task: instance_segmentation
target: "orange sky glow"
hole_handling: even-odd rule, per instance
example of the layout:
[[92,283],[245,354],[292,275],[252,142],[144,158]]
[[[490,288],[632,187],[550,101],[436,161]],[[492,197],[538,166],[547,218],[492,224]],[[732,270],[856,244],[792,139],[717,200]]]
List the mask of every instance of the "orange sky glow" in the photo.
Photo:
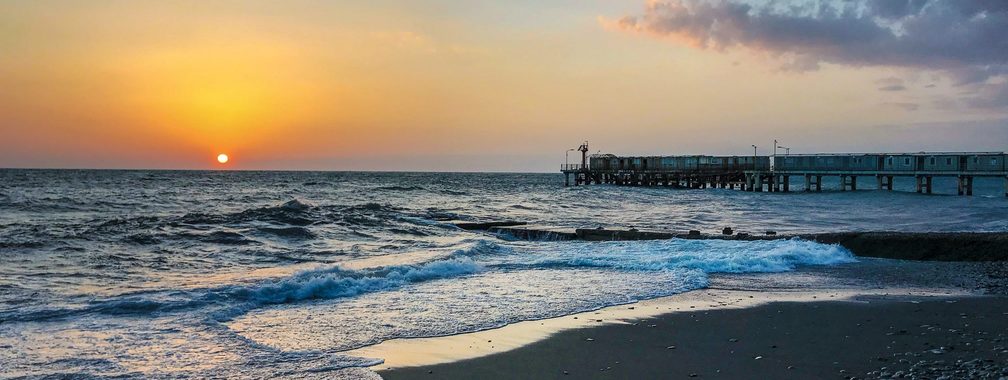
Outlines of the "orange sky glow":
[[[948,106],[961,91],[939,72],[922,68],[824,62],[816,71],[783,71],[779,61],[787,57],[759,47],[702,48],[692,36],[655,34],[616,20],[643,12],[645,1],[474,2],[427,1],[325,2],[303,1],[126,1],[70,2],[13,0],[0,5],[0,167],[66,167],[204,169],[219,168],[217,154],[228,153],[233,169],[556,171],[566,149],[589,139],[593,150],[631,154],[748,154],[751,144],[766,146],[776,137],[796,152],[898,150],[1005,150],[1008,107],[967,108]],[[878,91],[879,81],[893,76],[908,84],[905,92]]]

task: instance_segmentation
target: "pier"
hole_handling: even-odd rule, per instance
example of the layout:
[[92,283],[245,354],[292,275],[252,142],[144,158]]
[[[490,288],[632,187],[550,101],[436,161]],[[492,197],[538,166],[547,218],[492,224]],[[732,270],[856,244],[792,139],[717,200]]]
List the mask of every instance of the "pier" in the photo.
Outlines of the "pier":
[[804,185],[802,191],[822,192],[822,177],[839,177],[840,191],[853,191],[858,189],[858,179],[867,177],[875,180],[874,187],[879,190],[893,190],[894,177],[914,177],[917,193],[932,194],[934,177],[952,177],[957,179],[958,195],[973,196],[974,177],[1004,178],[1004,195],[1008,198],[1008,156],[1003,152],[930,152],[908,153],[841,153],[733,156],[692,155],[674,156],[618,156],[610,154],[587,154],[587,142],[577,149],[582,155],[580,164],[565,163],[560,169],[565,176],[565,186],[604,184],[623,186],[661,186],[692,189],[717,188],[756,192],[791,192],[791,177],[802,178]]

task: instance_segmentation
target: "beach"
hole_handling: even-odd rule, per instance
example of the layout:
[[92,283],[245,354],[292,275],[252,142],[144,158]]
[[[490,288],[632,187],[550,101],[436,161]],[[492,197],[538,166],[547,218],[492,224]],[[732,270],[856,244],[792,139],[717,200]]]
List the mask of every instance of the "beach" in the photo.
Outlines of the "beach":
[[434,378],[449,379],[576,378],[865,378],[1000,378],[1008,374],[1008,296],[926,297],[877,296],[838,301],[779,302],[738,309],[675,312],[622,324],[614,324],[563,331],[541,341],[510,351],[489,356],[445,364],[384,370],[378,373],[385,379]]
[[384,378],[679,378],[702,377],[729,378],[940,378],[1000,378],[1008,369],[1008,302],[1004,262],[932,262],[865,258],[859,263],[837,268],[807,268],[795,274],[714,276],[706,289],[542,321],[530,321],[493,330],[450,337],[399,340],[360,350],[353,353],[387,357],[377,372]]

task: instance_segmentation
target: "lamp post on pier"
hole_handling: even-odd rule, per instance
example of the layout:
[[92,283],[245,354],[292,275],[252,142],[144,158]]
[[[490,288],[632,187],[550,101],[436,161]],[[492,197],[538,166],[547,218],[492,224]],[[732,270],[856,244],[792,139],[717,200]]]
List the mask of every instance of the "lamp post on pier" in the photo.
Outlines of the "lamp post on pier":
[[563,169],[566,170],[568,170],[569,166],[569,152],[578,150],[574,148],[571,148],[565,151],[565,164]]
[[757,146],[756,145],[752,145],[753,149],[754,149],[753,160],[753,169],[755,172],[756,168],[757,148]]

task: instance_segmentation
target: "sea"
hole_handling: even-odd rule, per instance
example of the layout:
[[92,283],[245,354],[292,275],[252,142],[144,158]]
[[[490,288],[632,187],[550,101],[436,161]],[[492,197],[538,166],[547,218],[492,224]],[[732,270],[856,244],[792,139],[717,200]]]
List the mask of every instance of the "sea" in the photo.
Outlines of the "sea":
[[851,265],[859,260],[843,247],[798,240],[758,241],[679,240],[607,242],[528,240],[457,228],[451,221],[519,221],[553,227],[628,228],[716,233],[725,227],[750,234],[846,231],[1007,231],[1008,205],[1001,180],[978,179],[973,197],[956,196],[953,179],[937,179],[934,195],[916,194],[911,179],[897,179],[895,192],[868,190],[839,192],[837,183],[826,183],[823,193],[753,193],[722,189],[694,190],[607,186],[564,187],[562,174],[246,171],[4,170],[0,170],[0,378],[354,378],[374,375],[365,368],[382,362],[381,358],[356,357],[345,352],[395,338],[443,336],[484,330],[522,321],[549,318],[706,288],[711,277],[794,272],[810,267]]

